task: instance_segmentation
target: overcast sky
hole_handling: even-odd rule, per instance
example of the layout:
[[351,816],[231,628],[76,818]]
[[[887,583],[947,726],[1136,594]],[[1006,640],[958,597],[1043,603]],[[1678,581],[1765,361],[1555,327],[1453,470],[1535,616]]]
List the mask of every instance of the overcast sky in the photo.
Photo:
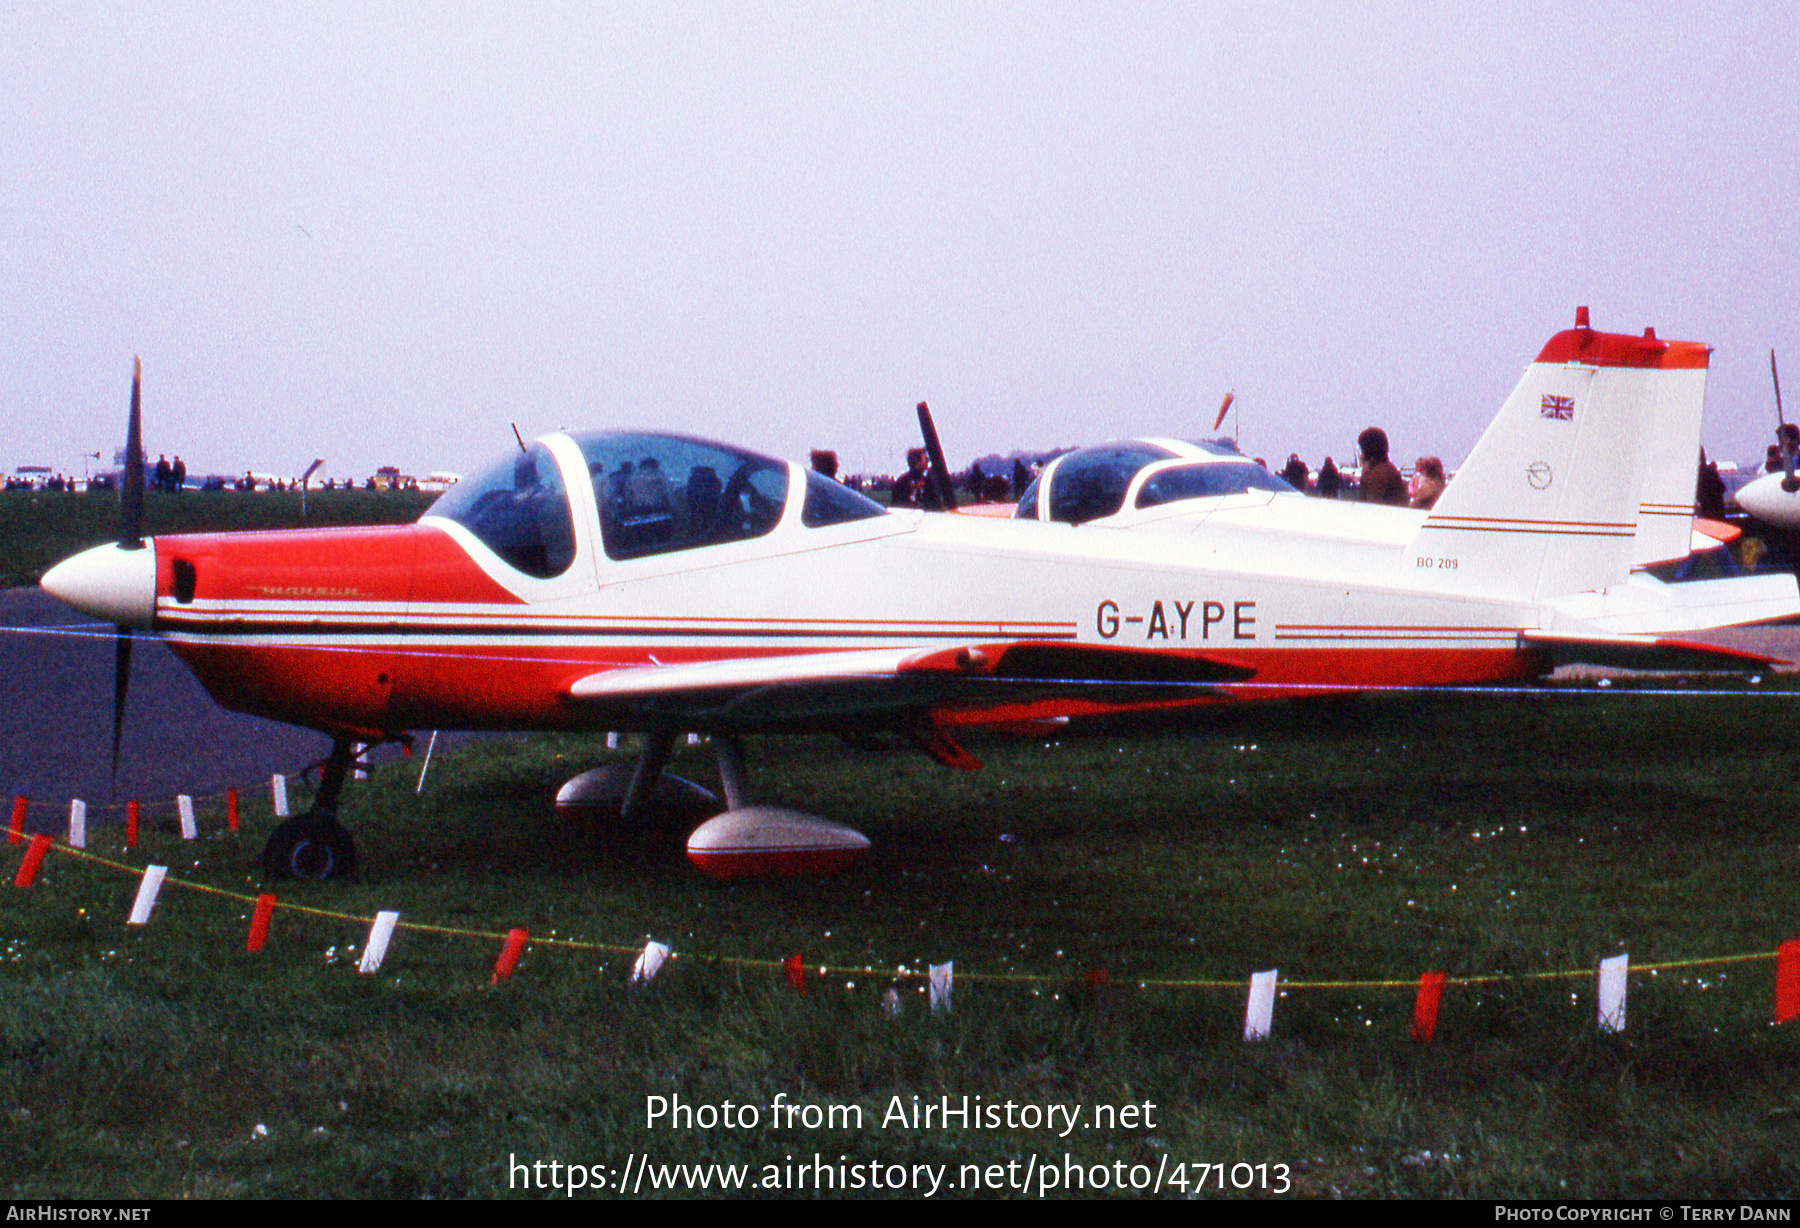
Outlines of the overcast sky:
[[828,445],[853,469],[897,469],[921,398],[932,404],[954,466],[987,451],[1081,443],[1129,434],[1207,435],[1221,395],[1237,390],[1246,452],[1346,459],[1362,426],[1385,425],[1399,457],[1462,459],[1536,350],[1586,303],[1596,326],[1715,345],[1704,438],[1713,453],[1755,461],[1773,434],[1769,349],[1790,360],[1790,415],[1799,415],[1800,10],[1789,4],[1297,4],[900,5],[0,4],[0,463],[72,468],[121,442],[133,354],[143,359],[148,452],[184,455],[191,471],[298,471],[323,456],[326,474],[472,469],[513,446],[510,429],[663,425],[794,457]]

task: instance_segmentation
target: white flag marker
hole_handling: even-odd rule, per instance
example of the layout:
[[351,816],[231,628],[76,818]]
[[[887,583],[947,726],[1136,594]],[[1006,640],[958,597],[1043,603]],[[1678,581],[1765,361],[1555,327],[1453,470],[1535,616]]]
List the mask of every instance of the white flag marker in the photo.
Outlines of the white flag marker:
[[609,750],[617,750],[619,745],[619,736],[617,732],[608,732],[606,736],[606,748]]
[[80,799],[72,799],[70,805],[69,830],[69,843],[72,848],[85,849],[85,837],[86,803]]
[[1245,1020],[1244,1040],[1247,1044],[1267,1039],[1272,1025],[1272,1011],[1277,985],[1278,969],[1252,973]]
[[183,794],[177,797],[181,835],[184,840],[192,840],[197,837],[197,833],[193,800],[191,796]]
[[128,925],[142,926],[148,923],[161,885],[168,870],[167,866],[151,865],[146,867],[132,910],[127,922]]
[[398,911],[379,911],[373,923],[358,966],[359,973],[370,974],[378,971],[385,956],[386,950],[399,916]]
[[930,965],[929,970],[929,998],[931,1013],[947,1013],[951,1010],[953,985],[953,960],[939,965]]
[[1622,954],[1602,961],[1599,966],[1598,993],[1598,1026],[1602,1032],[1619,1033],[1625,1029],[1628,964],[1628,954]]
[[656,976],[662,965],[671,952],[671,948],[665,944],[653,941],[649,941],[634,963],[630,980],[631,985],[644,985]]
[[288,817],[289,813],[286,785],[284,776],[277,774],[272,777],[272,793],[275,817]]

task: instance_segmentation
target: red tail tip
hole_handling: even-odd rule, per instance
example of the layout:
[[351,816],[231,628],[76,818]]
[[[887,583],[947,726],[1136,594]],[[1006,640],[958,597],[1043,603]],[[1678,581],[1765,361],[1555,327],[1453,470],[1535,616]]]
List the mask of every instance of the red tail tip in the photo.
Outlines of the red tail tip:
[[1576,317],[1575,328],[1591,328],[1589,320],[1589,308],[1586,306],[1578,306],[1576,309]]

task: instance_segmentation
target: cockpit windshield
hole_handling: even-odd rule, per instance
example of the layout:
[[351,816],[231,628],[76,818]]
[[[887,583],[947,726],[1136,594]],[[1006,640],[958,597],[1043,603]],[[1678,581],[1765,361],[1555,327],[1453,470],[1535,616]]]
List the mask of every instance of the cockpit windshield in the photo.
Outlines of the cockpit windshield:
[[486,471],[458,482],[431,506],[429,513],[459,522],[512,567],[529,576],[545,580],[560,575],[570,567],[575,555],[573,523],[567,495],[557,464],[541,442]]
[[813,470],[806,472],[807,487],[801,515],[803,525],[813,528],[888,515],[888,509],[833,479]]
[[602,542],[608,557],[627,559],[758,537],[770,532],[781,519],[787,497],[788,465],[784,462],[732,447],[677,435],[597,432],[572,435],[585,457],[600,513]]

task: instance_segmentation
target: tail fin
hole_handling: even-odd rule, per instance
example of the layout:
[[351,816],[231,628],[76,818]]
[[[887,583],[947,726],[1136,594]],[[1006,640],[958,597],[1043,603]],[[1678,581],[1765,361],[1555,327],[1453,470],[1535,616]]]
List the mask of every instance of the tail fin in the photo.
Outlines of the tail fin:
[[1606,588],[1626,580],[1634,564],[1686,554],[1699,418],[1710,349],[1698,343],[1659,341],[1650,329],[1641,337],[1594,332],[1582,307],[1575,328],[1559,333],[1544,347],[1436,504],[1406,552],[1403,563],[1407,576],[1430,590],[1535,599]]

